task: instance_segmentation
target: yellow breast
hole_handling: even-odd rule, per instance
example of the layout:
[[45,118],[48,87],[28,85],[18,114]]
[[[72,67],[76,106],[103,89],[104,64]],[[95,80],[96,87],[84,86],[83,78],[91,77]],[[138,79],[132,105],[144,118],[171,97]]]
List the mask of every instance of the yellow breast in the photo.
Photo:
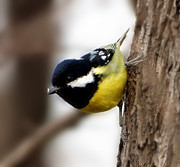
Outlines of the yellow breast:
[[115,54],[114,55],[111,61],[108,65],[96,68],[94,71],[95,74],[103,74],[104,78],[100,81],[98,85],[99,85],[97,90],[94,95],[90,100],[88,105],[80,110],[83,110],[81,111],[92,113],[102,112],[110,109],[116,106],[120,101],[123,96],[124,91],[127,80],[127,73],[123,57],[119,49],[119,46],[116,46]]

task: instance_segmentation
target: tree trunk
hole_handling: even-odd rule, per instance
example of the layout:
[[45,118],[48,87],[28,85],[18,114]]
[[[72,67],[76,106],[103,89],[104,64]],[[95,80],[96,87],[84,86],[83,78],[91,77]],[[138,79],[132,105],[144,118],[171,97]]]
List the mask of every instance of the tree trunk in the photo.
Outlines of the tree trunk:
[[180,18],[180,0],[149,0],[136,0],[136,13],[137,17],[133,42],[131,48],[130,59],[141,55],[144,60],[143,62],[135,67],[128,68],[128,80],[126,98],[125,121],[125,126],[127,134],[127,141],[123,142],[121,138],[120,144],[117,167],[176,167],[180,166],[180,97]]

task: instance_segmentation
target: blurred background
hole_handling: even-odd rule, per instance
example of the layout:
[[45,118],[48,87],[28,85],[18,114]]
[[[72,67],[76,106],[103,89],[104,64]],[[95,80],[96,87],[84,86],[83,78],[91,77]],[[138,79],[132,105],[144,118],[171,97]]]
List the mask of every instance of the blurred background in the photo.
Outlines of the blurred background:
[[[27,137],[32,134],[39,127],[46,122],[52,121],[58,117],[62,117],[66,114],[74,112],[73,108],[56,95],[51,96],[47,96],[47,88],[51,86],[51,75],[56,65],[61,61],[67,58],[78,58],[90,51],[103,45],[113,43],[119,39],[128,28],[131,28],[127,38],[122,46],[121,52],[127,58],[129,53],[135,21],[135,16],[130,1],[124,0],[25,0],[0,0],[0,162],[5,157]],[[80,120],[78,124],[58,134],[41,149],[37,149],[34,154],[17,166],[48,167],[102,167],[116,166],[116,159],[118,152],[120,132],[118,108],[116,106],[113,110],[102,113],[92,114]]]

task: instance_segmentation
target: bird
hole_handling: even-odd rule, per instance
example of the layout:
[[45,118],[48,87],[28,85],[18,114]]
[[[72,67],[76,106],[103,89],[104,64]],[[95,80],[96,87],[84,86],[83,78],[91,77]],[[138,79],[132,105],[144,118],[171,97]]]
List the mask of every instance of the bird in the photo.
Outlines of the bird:
[[79,59],[67,59],[61,62],[56,66],[52,76],[52,88],[47,91],[49,95],[53,94],[57,94],[63,99],[70,104],[75,108],[79,109],[84,112],[89,113],[96,113],[103,112],[109,110],[118,105],[122,98],[124,94],[125,89],[127,80],[127,75],[126,64],[121,52],[120,47],[126,37],[129,30],[129,28],[120,39],[115,43],[100,47],[84,55]]

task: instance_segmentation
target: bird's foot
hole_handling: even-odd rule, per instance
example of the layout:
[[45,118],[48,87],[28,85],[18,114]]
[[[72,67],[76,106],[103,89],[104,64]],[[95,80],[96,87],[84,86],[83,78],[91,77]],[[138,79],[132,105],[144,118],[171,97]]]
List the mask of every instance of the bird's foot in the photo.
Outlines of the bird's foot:
[[121,137],[123,142],[127,142],[128,140],[128,134],[126,129],[125,118],[124,114],[125,108],[124,104],[125,96],[120,102],[118,105],[119,107],[119,124],[121,128]]
[[122,129],[123,123],[124,125],[123,119],[124,121],[123,116],[124,112],[123,105],[123,98],[119,103],[118,105],[119,109],[119,125]]
[[128,61],[125,62],[125,65],[129,67],[130,66],[135,66],[140,63],[144,61],[146,59],[142,59],[142,56],[140,55],[138,56],[132,60]]

